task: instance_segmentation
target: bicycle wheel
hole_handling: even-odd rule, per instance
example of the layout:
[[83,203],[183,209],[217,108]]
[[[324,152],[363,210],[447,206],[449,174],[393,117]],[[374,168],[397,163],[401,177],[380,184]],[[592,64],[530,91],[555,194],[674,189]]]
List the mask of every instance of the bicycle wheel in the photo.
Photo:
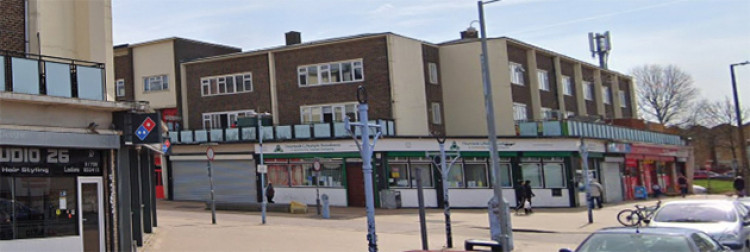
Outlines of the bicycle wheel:
[[619,212],[617,216],[618,222],[619,222],[624,226],[630,227],[638,225],[641,221],[641,216],[635,211],[628,209]]

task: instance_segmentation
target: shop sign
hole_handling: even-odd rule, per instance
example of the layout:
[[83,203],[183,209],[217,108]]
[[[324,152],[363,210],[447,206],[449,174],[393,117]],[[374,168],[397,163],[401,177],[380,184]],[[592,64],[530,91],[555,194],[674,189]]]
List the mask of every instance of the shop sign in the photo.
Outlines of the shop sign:
[[0,146],[0,173],[4,176],[102,176],[102,163],[100,151],[93,150],[58,148],[36,148],[22,147]]
[[607,152],[612,153],[630,153],[631,151],[631,145],[626,143],[608,143],[607,146]]

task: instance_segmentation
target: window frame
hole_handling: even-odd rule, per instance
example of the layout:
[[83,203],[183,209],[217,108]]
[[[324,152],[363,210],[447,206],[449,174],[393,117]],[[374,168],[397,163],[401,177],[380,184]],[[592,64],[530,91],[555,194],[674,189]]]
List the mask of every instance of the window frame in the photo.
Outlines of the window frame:
[[[350,118],[350,120],[358,120],[358,113],[356,113],[356,107],[359,102],[347,102],[343,103],[320,104],[300,106],[299,110],[300,112],[300,124],[309,124],[324,123],[325,113],[326,109],[330,109],[334,122],[341,122],[336,119],[340,118],[342,122],[347,115],[347,107],[353,107],[355,111],[353,118]],[[314,115],[314,112],[318,112],[318,115]],[[321,119],[318,121],[312,119]],[[336,115],[339,111],[340,115]]]
[[[201,88],[201,96],[204,97],[224,95],[229,95],[253,92],[252,72],[238,72],[240,73],[235,73],[223,75],[205,76],[200,78]],[[230,89],[228,85],[233,85]],[[241,83],[237,81],[241,79]],[[232,92],[228,91],[232,89]],[[233,81],[228,81],[230,79]]]
[[609,105],[612,103],[612,97],[610,92],[610,88],[607,86],[602,86],[602,93],[603,103]]
[[[144,90],[143,88],[144,93],[156,92],[165,91],[169,91],[169,88],[168,75],[164,74],[160,75],[156,75],[143,77]],[[153,89],[152,86],[152,81],[157,81],[157,79],[160,83],[158,84],[159,88],[160,89]]]
[[[567,188],[568,184],[567,180],[565,176],[567,167],[566,166],[563,158],[559,157],[553,158],[526,157],[520,160],[519,165],[521,173],[521,177],[524,181],[527,180],[524,176],[523,168],[525,164],[532,164],[536,165],[539,177],[537,178],[540,183],[540,186],[532,186],[532,188],[539,189],[563,189]],[[559,178],[562,183],[562,187],[552,187],[548,185],[548,180],[546,175],[547,171],[545,169],[547,164],[555,164],[561,167],[561,172],[563,176]]]
[[620,99],[620,107],[623,108],[627,108],[627,100],[626,95],[624,90],[618,90],[618,95]]
[[[233,125],[232,118],[238,119],[238,118],[250,116],[256,113],[254,110],[235,110],[233,111],[209,112],[201,114],[202,121],[202,125],[203,129],[217,129],[221,129],[221,115],[226,115],[227,119],[227,126]],[[207,123],[212,127],[206,128],[206,123]]]
[[116,97],[124,97],[126,94],[125,82],[124,79],[118,79],[115,81],[116,93]]
[[[304,87],[321,86],[343,84],[358,82],[363,82],[365,79],[363,60],[362,58],[315,64],[301,65],[297,66],[297,73],[298,87]],[[310,75],[314,72],[315,76]],[[313,82],[311,78],[316,79]],[[344,72],[348,69],[348,73]],[[327,76],[327,80],[323,79]],[[334,74],[334,69],[336,73]]]
[[594,99],[594,87],[592,82],[587,81],[583,81],[583,91],[584,99],[587,101],[593,101]]
[[523,74],[525,72],[522,65],[518,63],[513,62],[509,62],[509,68],[511,80],[511,84],[522,86],[525,86],[525,82]]
[[442,115],[441,104],[438,102],[432,102],[431,105],[431,114],[432,118],[431,119],[432,124],[438,125],[442,125]]
[[537,69],[537,76],[538,80],[539,90],[548,91],[551,89],[550,84],[548,72],[547,70],[539,69]]
[[563,75],[562,77],[563,89],[563,94],[569,96],[573,96],[573,82],[571,77]]
[[428,69],[429,83],[434,84],[439,84],[438,78],[439,80],[438,73],[437,64],[433,62],[429,62],[428,65]]
[[[513,105],[513,109],[514,121],[528,121],[528,109],[527,111],[528,105],[523,103],[518,103],[514,102]],[[520,111],[519,111],[517,111],[517,107],[519,110],[522,108],[523,108],[523,112],[521,115]],[[520,116],[523,115],[523,116],[521,119]]]

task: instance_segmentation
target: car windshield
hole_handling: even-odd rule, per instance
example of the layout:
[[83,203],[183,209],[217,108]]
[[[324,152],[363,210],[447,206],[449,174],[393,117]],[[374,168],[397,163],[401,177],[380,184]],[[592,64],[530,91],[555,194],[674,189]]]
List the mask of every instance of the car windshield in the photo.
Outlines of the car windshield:
[[656,252],[669,251],[691,251],[687,238],[680,236],[666,234],[622,233],[594,233],[575,251],[580,252],[586,252],[595,251],[599,252],[616,251],[626,251],[645,252],[652,251]]
[[656,214],[653,220],[657,222],[735,222],[737,218],[732,206],[726,206],[704,203],[697,203],[695,204],[676,204],[663,206]]

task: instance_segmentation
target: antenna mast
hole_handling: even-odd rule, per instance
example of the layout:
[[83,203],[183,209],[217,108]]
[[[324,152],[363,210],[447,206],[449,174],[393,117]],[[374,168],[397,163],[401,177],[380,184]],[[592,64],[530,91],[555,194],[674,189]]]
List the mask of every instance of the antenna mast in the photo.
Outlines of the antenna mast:
[[592,58],[596,58],[597,54],[599,57],[599,64],[601,68],[607,69],[607,62],[609,53],[611,50],[611,43],[610,34],[608,30],[602,34],[598,33],[591,33],[593,32],[588,33],[590,50],[592,54]]

